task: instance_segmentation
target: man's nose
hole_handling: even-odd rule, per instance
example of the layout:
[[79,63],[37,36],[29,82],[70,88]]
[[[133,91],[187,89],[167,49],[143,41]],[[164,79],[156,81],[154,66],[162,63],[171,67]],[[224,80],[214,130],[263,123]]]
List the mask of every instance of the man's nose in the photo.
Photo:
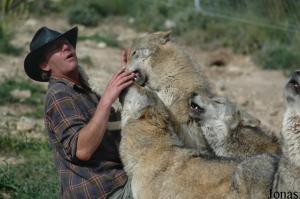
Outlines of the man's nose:
[[64,51],[68,51],[72,49],[72,45],[67,41],[63,41],[62,46],[62,50]]

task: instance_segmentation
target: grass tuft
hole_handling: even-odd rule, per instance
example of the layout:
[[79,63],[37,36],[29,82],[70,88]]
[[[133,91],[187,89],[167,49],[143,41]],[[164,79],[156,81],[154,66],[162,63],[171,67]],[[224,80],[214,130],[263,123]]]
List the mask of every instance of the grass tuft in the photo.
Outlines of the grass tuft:
[[53,162],[52,153],[47,142],[35,139],[30,139],[24,136],[15,136],[7,134],[1,134],[0,139],[0,143],[1,153],[14,157],[26,157],[25,162],[13,164],[8,164],[0,165],[0,193],[3,192],[9,195],[13,198],[58,198],[59,184],[56,168]]
[[[11,103],[16,103],[25,104],[31,106],[34,110],[30,113],[28,113],[28,116],[31,116],[35,118],[41,118],[43,115],[43,102],[44,96],[46,91],[40,86],[36,84],[32,84],[31,82],[25,80],[5,79],[0,85],[0,105],[3,105]],[[21,90],[28,90],[31,92],[31,96],[29,98],[23,99],[18,99],[11,95],[11,92],[16,89],[23,91]]]
[[1,23],[0,24],[0,53],[16,55],[20,55],[20,53],[23,50],[13,46],[10,42],[13,36],[11,32],[5,31],[5,29]]

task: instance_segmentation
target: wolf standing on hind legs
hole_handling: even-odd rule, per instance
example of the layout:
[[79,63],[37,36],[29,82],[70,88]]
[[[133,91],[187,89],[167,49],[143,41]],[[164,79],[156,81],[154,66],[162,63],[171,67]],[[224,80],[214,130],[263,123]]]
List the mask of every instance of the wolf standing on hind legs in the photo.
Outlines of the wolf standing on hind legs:
[[273,190],[280,192],[296,192],[300,193],[300,71],[297,71],[292,74],[285,87],[284,91],[286,103],[286,111],[284,115],[282,133],[281,131],[282,143],[282,148],[283,154],[279,164],[278,170],[275,176],[275,182],[274,180]]
[[239,109],[237,106],[224,97],[217,97],[209,98],[204,96],[196,95],[192,97],[190,102],[191,106],[189,113],[191,117],[197,120],[200,125],[203,134],[211,148],[218,157],[245,159],[254,155],[265,153],[273,153],[277,150],[279,151],[277,139],[264,133],[263,129],[260,124],[260,121],[255,118],[244,111]]
[[[130,87],[122,101],[123,106],[122,115],[122,137],[120,147],[120,155],[125,167],[125,170],[131,180],[132,191],[134,199],[163,199],[170,198],[183,199],[190,198],[195,199],[197,198],[214,199],[226,198],[231,199],[236,198],[232,191],[232,175],[236,168],[237,163],[229,161],[208,160],[204,158],[195,156],[192,150],[182,148],[177,146],[175,133],[176,129],[176,124],[171,115],[157,95],[149,89],[135,85]],[[244,194],[240,198],[247,198]]]
[[[209,97],[213,96],[209,87],[209,83],[203,72],[198,70],[193,62],[186,52],[175,43],[170,40],[170,32],[156,32],[145,36],[136,40],[133,44],[129,63],[128,64],[128,70],[137,73],[136,82],[142,86],[151,88],[160,98],[174,117],[182,131],[178,131],[178,136],[183,143],[185,148],[190,148],[202,154],[207,154],[211,157],[215,156],[210,146],[202,132],[201,125],[199,119],[192,117],[189,113],[190,109],[194,112],[201,112],[201,108],[190,102],[197,96]],[[269,137],[264,135],[266,133],[258,123],[249,123],[249,117],[245,113],[237,117],[233,117],[225,122],[226,118],[218,117],[219,121],[230,127],[226,137],[222,141],[226,142],[228,147],[230,143],[234,143],[242,150],[232,149],[222,149],[223,146],[217,148],[226,152],[224,157],[246,157],[264,152],[277,153],[279,145]],[[244,147],[243,143],[239,141],[248,139],[247,147]],[[225,105],[227,110],[232,106]],[[215,139],[211,141],[220,141]],[[220,154],[216,153],[217,157]],[[233,125],[240,124],[237,126]]]
[[[242,192],[253,193],[254,198],[257,198],[257,193],[265,192],[266,194],[265,198],[300,198],[300,118],[300,71],[297,71],[292,74],[285,87],[284,92],[286,103],[286,111],[284,116],[281,134],[282,150],[282,154],[278,162],[276,159],[266,155],[253,157],[239,165],[234,177],[235,180],[239,182],[235,184],[239,187],[236,189]],[[260,184],[264,181],[266,186],[269,180],[273,185],[268,187],[253,186],[255,180],[255,184]],[[275,174],[273,175],[274,170]]]

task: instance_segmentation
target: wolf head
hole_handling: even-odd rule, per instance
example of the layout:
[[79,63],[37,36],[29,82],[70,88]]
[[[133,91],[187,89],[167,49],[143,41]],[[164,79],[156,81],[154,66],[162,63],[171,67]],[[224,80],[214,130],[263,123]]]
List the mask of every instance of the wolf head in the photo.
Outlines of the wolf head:
[[200,123],[202,126],[208,124],[214,126],[224,126],[226,133],[236,128],[238,124],[241,120],[241,111],[234,104],[224,97],[214,97],[210,98],[204,96],[196,95],[191,98],[190,102],[189,115]]
[[246,112],[240,109],[234,104],[224,97],[213,97],[211,98],[198,95],[194,95],[190,101],[189,115],[199,125],[208,144],[218,157],[239,158],[244,159],[244,158],[261,153],[277,153],[279,148],[276,138],[266,134],[261,128],[260,121],[250,115]]
[[299,138],[300,128],[300,71],[295,71],[288,80],[285,86],[284,91],[284,95],[286,102],[286,111],[284,116],[281,134],[282,138],[282,147],[283,153],[292,163],[298,167],[300,167],[300,142]]
[[200,138],[194,143],[194,137],[202,136],[200,131],[202,130],[194,123],[190,123],[190,118],[188,114],[189,100],[193,93],[195,92],[206,95],[206,94],[210,93],[208,83],[205,77],[195,68],[193,63],[189,56],[185,53],[183,49],[170,40],[170,32],[157,32],[155,33],[149,34],[135,41],[132,47],[131,55],[127,66],[128,70],[136,73],[137,75],[135,81],[138,84],[146,88],[149,88],[156,93],[174,117],[176,121],[183,129],[179,131],[179,137],[185,142],[186,147],[195,148],[206,148],[206,144]]
[[194,119],[201,128],[203,134],[209,145],[213,150],[217,156],[225,156],[224,147],[225,143],[229,138],[234,130],[239,124],[241,120],[240,117],[240,112],[235,105],[225,98],[221,97],[216,97],[210,98],[198,95],[196,95],[191,98],[190,102],[189,113],[190,117]]
[[[180,88],[184,88],[188,91],[194,88],[192,88],[191,84],[196,85],[204,91],[202,92],[208,92],[208,84],[205,78],[198,69],[194,67],[195,65],[184,50],[171,41],[170,36],[170,32],[156,32],[142,37],[136,40],[132,46],[131,53],[128,64],[128,70],[137,74],[139,74],[136,78],[136,82],[141,85],[150,87],[153,90],[158,93],[159,96],[166,92],[172,91],[172,88],[168,91],[167,90],[172,83],[185,82],[187,84],[182,84]],[[165,103],[167,99],[162,99]],[[170,105],[175,99],[174,100],[169,103]]]
[[287,108],[289,109],[293,109],[297,114],[298,115],[300,115],[300,71],[295,71],[291,76],[286,84],[284,91],[284,95],[286,100]]
[[[131,53],[128,65],[128,70],[136,73],[137,75],[135,81],[140,85],[146,85],[154,89],[159,89],[156,83],[159,79],[159,73],[155,70],[159,67],[155,67],[155,58],[159,58],[159,54],[161,50],[167,43],[170,39],[170,32],[156,32],[135,40],[131,49]],[[159,69],[160,70],[163,68]]]

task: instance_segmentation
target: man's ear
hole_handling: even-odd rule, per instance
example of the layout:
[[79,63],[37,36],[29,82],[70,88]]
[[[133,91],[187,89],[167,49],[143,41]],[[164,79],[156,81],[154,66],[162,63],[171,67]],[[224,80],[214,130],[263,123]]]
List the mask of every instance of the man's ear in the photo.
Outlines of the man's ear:
[[43,62],[39,64],[39,67],[44,71],[50,72],[48,71],[50,71],[50,67],[48,63],[47,62]]

